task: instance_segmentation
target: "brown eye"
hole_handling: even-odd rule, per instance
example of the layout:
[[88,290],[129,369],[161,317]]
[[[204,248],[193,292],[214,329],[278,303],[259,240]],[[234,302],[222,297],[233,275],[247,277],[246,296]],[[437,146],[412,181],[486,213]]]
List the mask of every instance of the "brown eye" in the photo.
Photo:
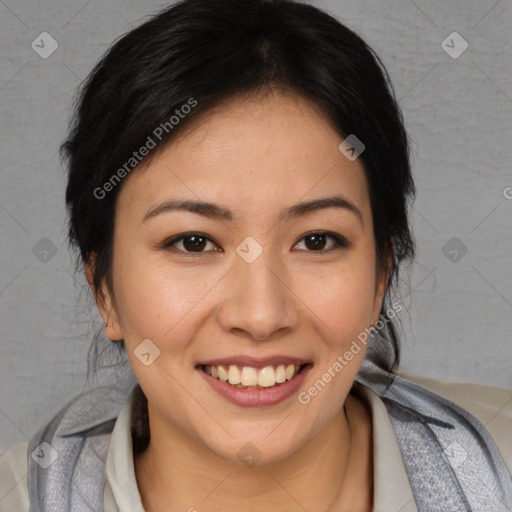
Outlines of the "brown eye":
[[[327,252],[331,250],[346,247],[350,245],[347,240],[340,236],[328,233],[320,232],[315,233],[311,233],[303,237],[300,241],[304,240],[307,251],[312,252]],[[330,239],[334,242],[326,249],[327,242]]]
[[183,238],[183,245],[185,250],[193,252],[200,252],[205,249],[206,243],[206,239],[207,238],[195,235]]
[[306,237],[305,236],[306,246],[307,248],[313,250],[322,250],[325,248],[326,242],[326,238],[327,238],[325,234],[314,234]]
[[190,233],[182,235],[173,238],[164,244],[164,248],[175,247],[181,252],[192,253],[210,252],[204,250],[210,242],[212,244],[213,250],[217,250],[215,244],[211,240],[211,239],[204,235],[199,233]]

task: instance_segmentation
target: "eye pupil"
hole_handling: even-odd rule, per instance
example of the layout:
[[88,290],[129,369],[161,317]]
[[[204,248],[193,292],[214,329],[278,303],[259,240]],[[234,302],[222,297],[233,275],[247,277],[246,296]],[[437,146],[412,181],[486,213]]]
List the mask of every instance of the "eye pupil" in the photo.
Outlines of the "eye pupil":
[[189,236],[184,238],[183,241],[183,246],[184,246],[186,250],[193,250],[191,251],[197,250],[201,251],[204,247],[206,242],[204,237],[195,235],[191,235]]
[[[326,235],[324,234],[313,234],[306,237],[306,245],[310,250],[311,248],[318,249],[323,249],[325,246]],[[310,245],[309,241],[313,242]]]

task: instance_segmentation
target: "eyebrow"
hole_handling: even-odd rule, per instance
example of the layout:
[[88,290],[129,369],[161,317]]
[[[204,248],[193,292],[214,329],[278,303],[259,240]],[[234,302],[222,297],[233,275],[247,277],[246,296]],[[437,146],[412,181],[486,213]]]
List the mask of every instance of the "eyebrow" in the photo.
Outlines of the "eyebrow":
[[[201,215],[214,220],[219,220],[234,221],[234,216],[232,212],[216,204],[207,202],[188,200],[173,200],[171,201],[166,201],[150,209],[143,218],[142,222],[162,214],[175,211],[185,211]],[[341,196],[330,197],[303,202],[293,205],[282,212],[279,217],[279,221],[286,220],[303,216],[311,212],[329,208],[337,208],[346,210],[352,212],[363,226],[363,217],[361,211],[349,200]]]

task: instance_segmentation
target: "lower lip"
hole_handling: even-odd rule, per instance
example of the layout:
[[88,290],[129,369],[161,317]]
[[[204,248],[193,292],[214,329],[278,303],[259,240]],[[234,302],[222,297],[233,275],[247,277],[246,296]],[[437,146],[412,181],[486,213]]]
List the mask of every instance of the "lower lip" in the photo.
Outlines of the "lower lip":
[[235,387],[225,382],[206,374],[199,366],[197,370],[211,387],[222,396],[235,405],[243,407],[262,407],[275,405],[282,402],[291,396],[296,392],[303,382],[312,365],[308,364],[292,379],[278,385],[265,389],[244,389]]

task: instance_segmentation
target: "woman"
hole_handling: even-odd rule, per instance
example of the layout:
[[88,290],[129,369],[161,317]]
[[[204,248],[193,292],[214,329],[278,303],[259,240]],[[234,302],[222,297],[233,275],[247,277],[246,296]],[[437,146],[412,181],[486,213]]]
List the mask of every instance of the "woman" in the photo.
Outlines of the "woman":
[[393,320],[403,306],[390,298],[401,265],[415,254],[406,211],[414,194],[406,133],[382,63],[360,38],[323,11],[296,2],[253,0],[186,0],[167,9],[122,38],[107,53],[84,84],[71,133],[62,150],[70,163],[66,198],[70,215],[70,240],[77,249],[109,339],[127,355],[129,365],[114,389],[100,386],[76,398],[27,443],[16,445],[0,458],[0,510],[20,510],[191,511],[271,510],[346,511],[501,511],[512,507],[511,449],[506,436],[512,421],[500,413],[501,425],[491,434],[467,410],[397,375],[399,345]]

